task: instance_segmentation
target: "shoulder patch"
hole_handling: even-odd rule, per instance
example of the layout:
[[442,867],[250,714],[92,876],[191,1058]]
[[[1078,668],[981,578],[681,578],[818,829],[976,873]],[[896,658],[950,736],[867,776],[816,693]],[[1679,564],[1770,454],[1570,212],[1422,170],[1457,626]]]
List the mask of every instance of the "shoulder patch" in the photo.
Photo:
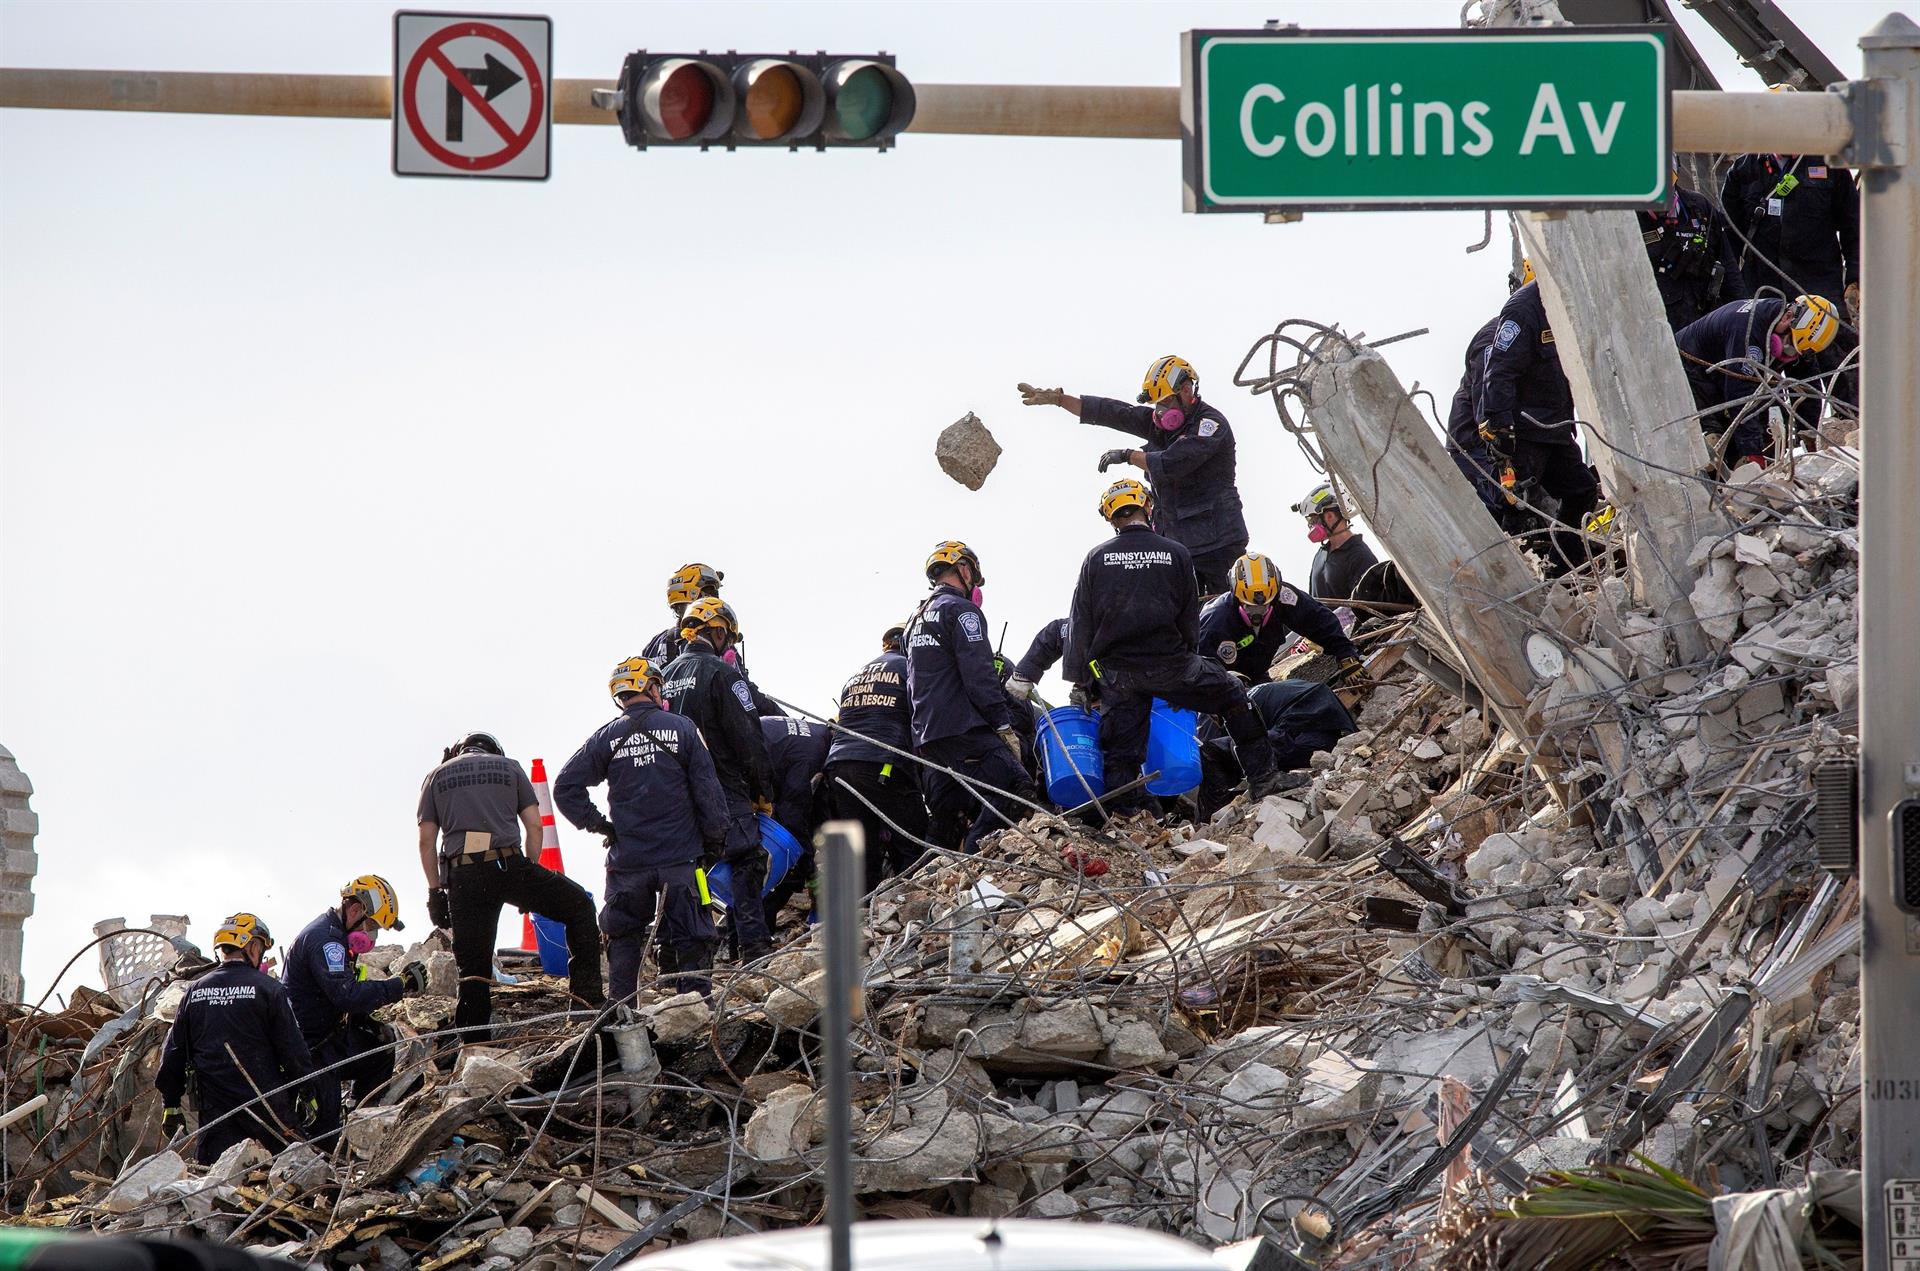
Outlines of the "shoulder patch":
[[1807,174],[1810,179],[1825,179],[1828,175],[1828,169],[1824,166],[1810,166],[1807,171]]
[[1298,600],[1298,594],[1288,586],[1282,585],[1279,589],[1277,597],[1278,603],[1290,606],[1297,604]]
[[331,973],[345,973],[347,962],[347,950],[343,944],[336,942],[328,942],[323,947],[323,956],[327,971]]
[[984,638],[984,629],[980,614],[972,611],[961,613],[959,624],[962,633],[967,640],[977,642]]
[[743,707],[750,715],[756,713],[756,708],[751,690],[744,680],[737,680],[732,684],[733,693]]
[[1550,328],[1543,328],[1540,335],[1540,343],[1545,344],[1554,343],[1555,339],[1554,335]]
[[1200,424],[1197,432],[1200,437],[1211,437],[1219,431],[1219,421],[1211,419],[1205,419]]
[[1502,322],[1494,336],[1494,346],[1504,351],[1511,347],[1520,333],[1520,327],[1516,321],[1510,319]]
[[1229,640],[1219,642],[1216,651],[1219,659],[1223,664],[1232,665],[1237,659],[1239,647],[1236,642]]

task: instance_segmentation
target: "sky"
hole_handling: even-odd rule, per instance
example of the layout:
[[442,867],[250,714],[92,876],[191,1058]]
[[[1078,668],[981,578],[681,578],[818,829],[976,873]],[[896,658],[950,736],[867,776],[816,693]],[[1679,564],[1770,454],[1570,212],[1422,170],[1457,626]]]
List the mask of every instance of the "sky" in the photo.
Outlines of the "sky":
[[[1297,225],[1182,213],[1177,142],[909,136],[888,153],[632,151],[612,128],[556,127],[547,183],[396,178],[387,122],[0,110],[0,738],[35,784],[40,866],[23,967],[31,1001],[105,917],[185,912],[202,944],[228,912],[257,911],[285,943],[359,873],[388,876],[417,935],[427,926],[413,815],[420,781],[452,738],[480,728],[553,770],[611,713],[606,674],[666,624],[665,575],[696,558],[722,568],[760,686],[819,714],[925,590],[920,564],[936,541],[961,537],[983,557],[988,618],[1012,655],[1067,605],[1081,556],[1099,540],[1097,455],[1125,439],[1019,403],[1016,381],[1130,399],[1152,358],[1179,352],[1233,424],[1252,543],[1303,582],[1312,551],[1290,507],[1318,480],[1268,404],[1232,387],[1233,370],[1259,335],[1296,316],[1378,336],[1431,328],[1384,351],[1404,382],[1451,396],[1467,339],[1505,297],[1506,229],[1479,255],[1480,212],[1309,214]],[[556,76],[612,78],[631,49],[887,49],[919,83],[1177,84],[1179,32],[1194,27],[1455,27],[1458,0],[1145,4],[514,3],[467,10],[550,14]],[[33,3],[0,1],[0,65],[160,70],[391,73],[392,5],[364,3]],[[1802,0],[1783,6],[1849,75],[1884,4]],[[931,456],[938,430],[973,410],[1006,449],[979,493],[947,480]],[[1728,88],[1761,87],[1697,18],[1679,18]],[[603,885],[599,839],[561,828],[568,871],[597,893]]]

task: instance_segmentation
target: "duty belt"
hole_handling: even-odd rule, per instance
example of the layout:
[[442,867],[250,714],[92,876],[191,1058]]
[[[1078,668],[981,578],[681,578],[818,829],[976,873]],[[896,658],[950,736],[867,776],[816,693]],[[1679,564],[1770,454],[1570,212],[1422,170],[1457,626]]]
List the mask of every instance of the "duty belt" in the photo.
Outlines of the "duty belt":
[[468,853],[449,858],[449,869],[456,869],[466,866],[493,862],[522,855],[520,847],[497,847],[477,853]]

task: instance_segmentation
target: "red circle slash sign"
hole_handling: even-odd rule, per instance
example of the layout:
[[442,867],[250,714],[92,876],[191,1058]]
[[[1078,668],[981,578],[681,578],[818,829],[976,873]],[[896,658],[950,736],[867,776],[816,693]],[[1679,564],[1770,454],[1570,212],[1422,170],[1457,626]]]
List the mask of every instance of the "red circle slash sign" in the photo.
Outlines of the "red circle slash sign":
[[[461,170],[482,171],[502,166],[524,151],[537,132],[543,117],[544,89],[535,61],[519,41],[501,28],[482,22],[463,22],[444,28],[422,44],[411,58],[402,83],[403,108],[410,131],[425,150],[442,163]],[[524,126],[517,133],[441,50],[447,42],[467,35],[495,41],[521,65],[530,94],[530,105]],[[501,149],[482,155],[461,155],[440,143],[422,121],[416,97],[421,70],[430,62],[444,75],[465,101],[503,141]]]

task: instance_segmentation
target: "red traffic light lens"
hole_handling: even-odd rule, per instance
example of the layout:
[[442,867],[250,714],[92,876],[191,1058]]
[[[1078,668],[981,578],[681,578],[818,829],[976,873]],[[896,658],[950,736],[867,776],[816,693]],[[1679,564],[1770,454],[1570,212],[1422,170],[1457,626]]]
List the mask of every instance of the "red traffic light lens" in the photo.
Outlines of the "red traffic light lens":
[[790,67],[778,66],[763,71],[755,77],[745,93],[745,109],[749,128],[754,136],[764,140],[773,140],[787,135],[798,124],[804,105],[804,91],[799,77]]
[[714,88],[711,79],[701,68],[689,63],[674,69],[660,85],[657,116],[669,140],[682,141],[695,137],[705,129],[711,118],[714,105]]
[[893,112],[894,94],[884,74],[875,67],[867,66],[855,71],[841,87],[835,98],[834,107],[841,134],[848,140],[863,141],[872,138],[887,122]]

